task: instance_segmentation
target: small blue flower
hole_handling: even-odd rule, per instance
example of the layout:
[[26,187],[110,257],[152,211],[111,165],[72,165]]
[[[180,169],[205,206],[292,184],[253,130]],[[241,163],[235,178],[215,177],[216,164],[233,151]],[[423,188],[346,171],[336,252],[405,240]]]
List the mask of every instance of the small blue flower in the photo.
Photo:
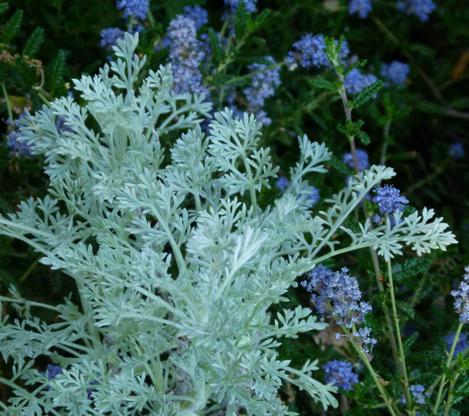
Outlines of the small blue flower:
[[371,216],[371,221],[375,224],[380,224],[382,219],[379,215],[375,214]]
[[416,16],[420,21],[424,22],[428,20],[431,13],[436,9],[436,5],[433,0],[397,0],[397,6],[398,10],[407,14]]
[[[465,333],[460,333],[460,335],[456,344],[454,354],[464,353],[469,347],[469,342],[468,335]],[[449,352],[451,348],[454,341],[455,336],[455,332],[450,334],[444,337],[445,342],[447,351]]]
[[197,39],[195,22],[191,19],[183,15],[179,15],[170,22],[166,38],[169,49],[169,60],[172,65],[175,92],[180,93],[188,93],[207,94],[207,90],[203,85],[202,75],[199,68],[205,56],[201,43]]
[[353,68],[345,77],[345,83],[344,81],[346,92],[352,95],[355,95],[362,91],[363,89],[372,85],[378,80],[376,76],[372,74],[363,73],[362,71],[357,68]]
[[19,127],[19,123],[24,114],[21,114],[18,119],[14,120],[7,120],[7,124],[9,125],[9,132],[7,135],[7,146],[9,149],[9,155],[11,156],[28,157],[32,156],[31,150],[27,143],[21,139],[21,133]]
[[49,381],[50,380],[51,380],[55,378],[55,377],[63,372],[63,368],[57,365],[53,364],[48,364],[46,368],[46,375]]
[[389,215],[397,211],[403,211],[404,207],[409,203],[408,199],[405,197],[400,195],[400,191],[392,185],[386,185],[375,190],[375,195],[373,198],[373,202],[377,204],[381,214],[385,215]]
[[460,322],[465,324],[469,323],[469,266],[465,268],[465,273],[463,279],[458,288],[458,289],[451,291],[451,294],[454,298],[454,306],[456,313],[460,315]]
[[[369,160],[369,156],[366,150],[361,149],[357,149],[356,152],[356,156],[358,165],[358,169],[360,172],[369,168],[370,165]],[[354,169],[355,169],[353,157],[351,152],[350,152],[343,154],[343,161],[349,168]]]
[[409,65],[399,61],[394,61],[383,65],[380,73],[383,78],[391,84],[400,85],[400,86],[404,85],[408,77],[410,70]]
[[362,327],[352,334],[354,337],[356,342],[360,345],[364,352],[369,353],[373,347],[377,342],[376,338],[371,337],[371,331],[369,327]]
[[349,3],[349,14],[351,15],[355,14],[359,16],[359,17],[363,19],[367,17],[372,10],[373,6],[371,0],[350,0]]
[[456,141],[450,145],[448,152],[449,156],[455,160],[459,160],[464,158],[465,154],[465,150],[464,146],[460,141]]
[[115,27],[109,27],[111,28],[106,28],[101,31],[100,36],[100,40],[99,44],[101,48],[105,49],[115,45],[116,44],[118,39],[122,38],[125,32],[119,28]]
[[231,12],[235,12],[240,2],[244,3],[245,8],[248,13],[253,13],[257,11],[257,5],[256,7],[257,0],[225,0],[225,5],[229,8]]
[[353,371],[353,366],[350,362],[338,360],[331,360],[326,363],[323,367],[325,374],[325,381],[329,384],[333,384],[339,388],[345,391],[350,391],[353,389],[354,385],[358,383],[358,377]]
[[428,395],[425,391],[425,387],[424,386],[419,384],[414,384],[416,385],[411,385],[409,386],[409,390],[416,404],[421,404],[421,405],[425,404],[428,397]]
[[119,10],[123,11],[124,17],[129,18],[136,18],[141,20],[145,19],[148,13],[149,7],[149,0],[117,0],[116,3]]
[[277,179],[276,183],[276,187],[281,191],[284,192],[288,186],[289,184],[289,180],[284,176],[279,176]]
[[266,100],[274,95],[276,89],[280,84],[280,67],[271,56],[268,56],[263,58],[266,63],[255,63],[248,66],[248,70],[252,72],[251,85],[243,90],[243,92],[248,102],[248,111],[254,114],[259,122],[265,125],[271,125],[271,120],[263,109]]
[[193,20],[195,24],[196,30],[199,30],[200,28],[208,23],[208,13],[205,9],[200,6],[196,5],[192,5],[194,6],[188,6],[184,7],[184,15],[189,18]]

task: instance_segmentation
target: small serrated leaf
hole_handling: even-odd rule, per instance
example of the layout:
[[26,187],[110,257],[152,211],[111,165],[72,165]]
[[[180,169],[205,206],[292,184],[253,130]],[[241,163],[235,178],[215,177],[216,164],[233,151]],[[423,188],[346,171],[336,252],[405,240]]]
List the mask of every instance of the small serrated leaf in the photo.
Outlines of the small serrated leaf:
[[220,45],[217,33],[211,28],[210,28],[208,32],[208,37],[210,45],[211,52],[213,59],[215,65],[219,65],[217,64],[220,63],[223,54]]
[[364,131],[360,129],[360,130],[357,131],[355,135],[360,140],[363,145],[368,145],[371,141],[369,135]]
[[266,24],[267,21],[271,14],[270,10],[268,9],[263,9],[261,13],[257,15],[252,24],[251,31],[253,31],[257,30]]
[[8,43],[15,37],[18,32],[21,25],[22,20],[23,16],[23,10],[17,10],[11,18],[6,23],[3,28],[3,32],[0,39],[2,43]]
[[250,15],[246,8],[245,2],[239,2],[235,14],[234,18],[234,22],[236,37],[240,39],[246,34],[250,19]]
[[401,314],[404,319],[413,319],[415,316],[415,311],[413,307],[408,303],[403,301],[401,301],[397,303],[398,310],[402,313]]
[[384,84],[379,80],[374,83],[360,91],[356,96],[350,103],[353,108],[357,108],[361,106],[371,99],[375,97],[378,92],[382,89]]
[[413,345],[419,336],[419,334],[418,332],[414,332],[410,337],[405,340],[403,344],[404,351],[407,355],[408,354]]
[[51,66],[49,73],[48,84],[49,89],[53,94],[59,91],[61,84],[62,84],[65,66],[65,52],[62,50],[60,50],[57,55]]
[[23,55],[30,57],[34,57],[37,53],[40,47],[44,40],[44,31],[41,27],[37,27],[28,39],[23,49]]
[[336,83],[329,81],[323,78],[316,78],[312,80],[311,80],[310,84],[311,84],[313,88],[330,91],[331,92],[335,92],[339,89]]

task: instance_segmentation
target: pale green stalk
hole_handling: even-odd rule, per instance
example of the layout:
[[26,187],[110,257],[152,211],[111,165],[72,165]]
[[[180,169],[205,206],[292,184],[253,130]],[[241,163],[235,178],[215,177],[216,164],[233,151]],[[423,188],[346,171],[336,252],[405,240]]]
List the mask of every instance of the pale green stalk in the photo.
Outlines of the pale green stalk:
[[454,338],[448,357],[445,368],[445,373],[444,373],[440,383],[436,401],[433,410],[432,415],[436,415],[441,402],[444,388],[446,381],[446,372],[449,371],[456,347],[460,335],[464,324],[463,323],[459,323],[458,327],[455,334]]

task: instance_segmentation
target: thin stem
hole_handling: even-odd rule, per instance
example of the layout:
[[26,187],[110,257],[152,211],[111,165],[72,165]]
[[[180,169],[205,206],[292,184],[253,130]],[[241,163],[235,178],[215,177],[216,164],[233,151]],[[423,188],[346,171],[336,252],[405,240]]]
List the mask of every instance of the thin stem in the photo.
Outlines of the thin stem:
[[[382,383],[381,383],[377,374],[373,368],[367,356],[362,349],[362,348],[355,343],[350,334],[349,331],[343,331],[348,335],[351,344],[368,370],[386,405],[389,411],[392,416],[397,416],[398,414],[394,408],[393,403],[386,390]],[[356,332],[356,328],[354,326],[352,331]]]
[[171,246],[178,268],[180,275],[186,271],[186,264],[183,256],[179,246],[175,240],[173,235],[167,223],[160,214],[160,212],[156,209],[154,205],[149,205],[156,218],[163,229],[165,233],[169,243]]
[[454,387],[456,383],[459,376],[459,374],[457,373],[450,383],[450,386],[448,391],[448,395],[445,406],[444,412],[444,416],[448,416],[451,409],[453,396]]
[[7,109],[8,116],[11,121],[13,121],[13,114],[11,105],[7,91],[4,83],[2,83],[2,91],[4,96],[5,102]]
[[51,310],[57,312],[59,311],[57,307],[43,303],[26,300],[21,299],[17,299],[1,296],[0,297],[0,301],[6,302],[23,304],[35,307],[38,307]]
[[[388,329],[387,333],[389,337],[393,359],[395,363],[399,373],[402,378],[404,373],[399,356],[396,338],[393,329],[392,323],[391,314],[387,305],[383,302],[382,306],[385,319],[386,325]],[[375,250],[370,246],[370,253],[372,260],[374,270],[375,274],[375,278],[380,294],[384,294],[385,290],[381,278],[381,271],[377,254]]]
[[410,409],[412,405],[412,400],[409,389],[409,383],[406,365],[405,356],[402,340],[400,329],[399,319],[397,310],[395,293],[394,289],[391,260],[388,260],[387,263],[388,276],[388,280],[390,291],[392,308],[394,324],[399,348],[399,357],[403,372],[403,376],[404,392],[406,400],[407,407]]
[[440,383],[436,401],[433,410],[432,415],[436,415],[441,402],[443,391],[445,385],[446,379],[446,372],[449,371],[450,367],[456,347],[458,341],[464,324],[463,323],[459,323],[458,327],[455,334],[454,338],[445,367],[445,372],[443,375]]
[[383,129],[383,144],[381,153],[380,162],[381,165],[385,165],[386,161],[387,154],[387,150],[389,145],[390,137],[390,128],[392,123],[392,119],[388,119],[385,124],[384,128]]
[[[383,304],[383,308],[385,319],[387,325],[393,357],[400,375],[403,376],[404,372],[400,363],[396,341],[392,327],[392,323],[389,310],[387,305]],[[352,120],[352,110],[350,106],[345,88],[343,75],[336,67],[336,72],[339,78],[341,85],[339,92],[345,114],[346,121],[351,124]],[[384,288],[381,279],[381,274],[378,256],[373,247],[370,247],[370,253],[372,261],[376,280],[380,293],[384,293]],[[355,139],[352,135],[348,137],[350,144],[352,157],[355,171],[358,175],[360,171],[356,151]],[[366,219],[368,216],[365,205],[362,205],[363,210]]]
[[40,258],[37,258],[29,267],[23,274],[20,278],[19,281],[22,282],[27,278],[36,267],[38,265]]

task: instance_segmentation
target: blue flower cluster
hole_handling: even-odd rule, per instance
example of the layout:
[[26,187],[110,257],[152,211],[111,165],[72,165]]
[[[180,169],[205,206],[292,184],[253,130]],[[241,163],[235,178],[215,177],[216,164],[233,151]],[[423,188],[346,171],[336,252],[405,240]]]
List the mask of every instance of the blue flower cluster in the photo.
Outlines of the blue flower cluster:
[[345,83],[344,81],[346,91],[348,94],[355,95],[362,91],[365,88],[373,84],[378,80],[375,75],[362,72],[359,68],[353,68],[345,77]]
[[268,63],[255,63],[248,66],[249,71],[253,73],[251,80],[251,85],[243,90],[243,91],[248,103],[248,111],[252,113],[256,116],[257,120],[261,122],[265,125],[271,125],[271,120],[265,112],[263,108],[267,99],[275,94],[275,90],[280,84],[280,67],[271,56],[268,56],[263,59]]
[[450,145],[448,152],[449,156],[455,160],[459,160],[464,158],[465,154],[465,149],[463,144],[459,141],[456,141]]
[[134,18],[138,19],[143,20],[145,19],[148,13],[149,7],[149,0],[117,0],[116,2],[117,8],[123,12],[124,17],[129,18]]
[[417,17],[420,21],[424,22],[428,20],[431,13],[436,9],[436,5],[433,0],[398,0],[397,5],[397,9],[409,15],[413,15]]
[[7,136],[7,147],[9,148],[9,152],[10,156],[31,157],[31,151],[29,147],[26,143],[21,140],[21,134],[19,130],[19,122],[22,116],[21,116],[16,120],[7,120],[7,124],[9,125],[9,132]]
[[257,10],[257,0],[225,0],[225,5],[229,8],[231,12],[235,12],[240,2],[244,3],[247,12],[252,13],[256,12]]
[[[313,35],[312,33],[306,33],[296,42],[292,46],[292,50],[288,52],[285,62],[288,68],[292,70],[299,66],[305,69],[316,67],[317,68],[330,66],[329,58],[327,56],[325,38],[322,34]],[[344,60],[350,53],[348,43],[347,41],[342,41],[339,57]]]
[[360,328],[352,334],[357,342],[361,345],[361,347],[364,351],[368,353],[371,349],[377,342],[377,340],[371,336],[371,331],[369,327],[364,327]]
[[387,185],[375,189],[375,195],[373,198],[373,202],[377,204],[381,214],[385,215],[389,215],[397,211],[402,211],[409,202],[407,198],[401,195],[400,194],[400,190],[391,185]]
[[[454,354],[464,353],[469,347],[469,343],[468,334],[466,333],[461,333],[456,344]],[[444,337],[445,342],[447,351],[449,352],[451,348],[454,341],[455,336],[455,332],[450,334]]]
[[57,365],[53,364],[48,364],[46,368],[46,375],[49,381],[50,380],[51,380],[55,378],[55,377],[63,372],[63,368]]
[[[358,169],[360,172],[369,168],[370,165],[369,160],[369,156],[366,150],[361,149],[357,149],[356,152],[356,156],[358,164]],[[355,169],[352,153],[348,152],[343,155],[343,161],[349,168],[354,169]]]
[[329,61],[326,52],[325,37],[321,34],[315,35],[308,33],[304,35],[296,42],[292,46],[292,50],[288,54],[286,60],[288,67],[294,68],[298,65],[303,68],[308,69],[314,67],[324,67],[329,65]]
[[200,6],[196,5],[192,5],[194,6],[186,6],[183,10],[186,17],[193,20],[195,24],[196,30],[199,30],[200,28],[208,23],[208,13],[205,9]]
[[426,398],[427,400],[428,395],[425,391],[425,387],[424,386],[419,384],[414,384],[416,385],[411,385],[409,386],[409,390],[415,402],[415,403],[420,404],[422,405],[426,403]]
[[325,374],[325,381],[329,384],[333,384],[339,388],[345,391],[349,391],[353,389],[354,385],[358,383],[358,376],[353,371],[353,366],[350,362],[339,360],[331,360],[326,363],[323,367]]
[[349,3],[349,14],[352,15],[356,14],[357,15],[361,18],[363,19],[367,17],[372,10],[372,4],[371,0],[350,0]]
[[276,183],[276,187],[281,191],[284,192],[288,186],[289,184],[289,180],[284,176],[279,176],[277,179]]
[[117,40],[123,37],[124,33],[125,33],[122,29],[115,27],[109,27],[111,28],[106,28],[101,31],[100,36],[100,40],[99,45],[104,49],[114,46],[117,42]]
[[469,323],[469,266],[465,268],[465,273],[463,279],[458,288],[458,289],[451,291],[451,293],[454,298],[454,306],[455,310],[460,316],[460,322],[465,324]]
[[410,68],[408,64],[398,61],[394,61],[383,65],[380,73],[383,78],[390,83],[401,86],[404,85],[408,77],[410,70]]
[[169,60],[172,66],[174,81],[174,90],[178,93],[188,93],[207,94],[207,90],[202,83],[202,76],[199,67],[205,56],[200,42],[196,36],[196,26],[195,21],[183,15],[179,15],[172,20],[169,25],[166,37],[169,48]]
[[[372,308],[370,304],[361,300],[362,296],[356,277],[350,276],[347,268],[343,268],[339,271],[335,272],[326,267],[319,265],[310,272],[307,279],[300,283],[311,295],[311,299],[314,304],[319,315],[323,317],[332,317],[338,325],[350,329],[356,325],[364,323],[366,314],[370,312]],[[362,328],[353,334],[353,335],[359,339],[363,349],[368,352],[370,346],[375,344],[376,340],[370,337],[370,332],[369,328]]]

